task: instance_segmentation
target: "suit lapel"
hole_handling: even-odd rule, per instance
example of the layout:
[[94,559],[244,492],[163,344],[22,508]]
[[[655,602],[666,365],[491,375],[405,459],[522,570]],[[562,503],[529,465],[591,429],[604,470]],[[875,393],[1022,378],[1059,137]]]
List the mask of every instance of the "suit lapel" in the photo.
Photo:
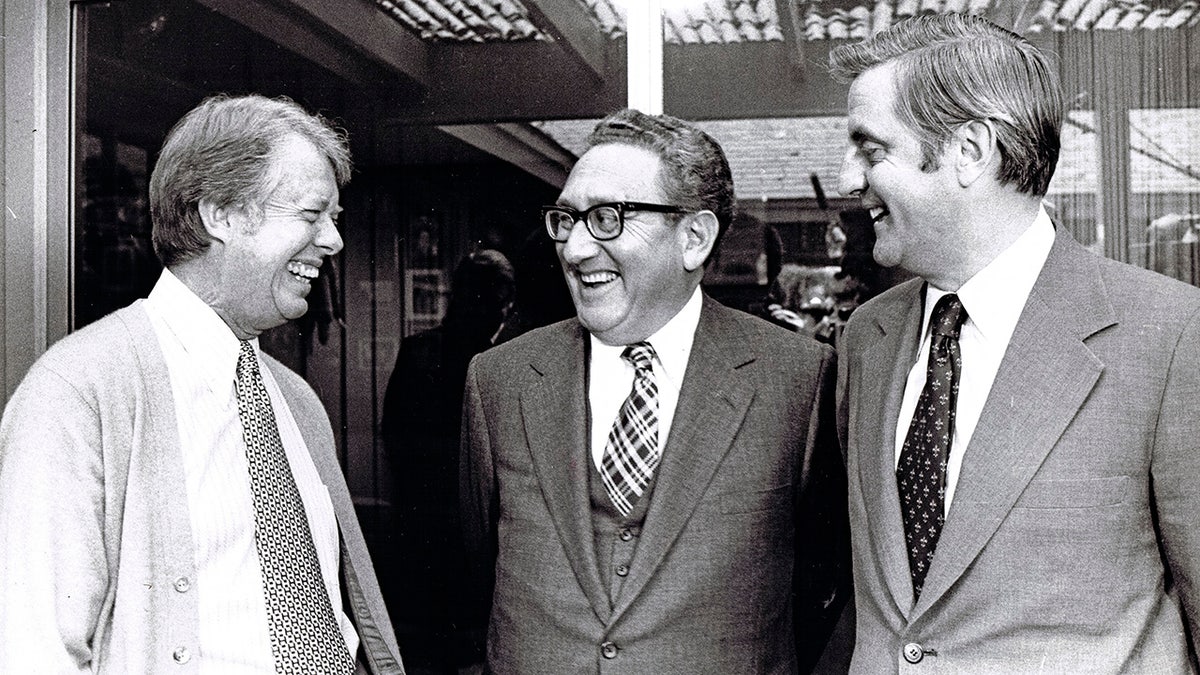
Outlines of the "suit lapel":
[[916,357],[922,317],[922,283],[913,282],[910,290],[877,317],[878,340],[862,352],[858,386],[860,393],[857,415],[862,420],[856,425],[862,436],[856,444],[860,453],[858,468],[863,498],[870,517],[871,540],[898,611],[905,616],[912,605],[912,588],[895,472],[895,430],[906,380]]
[[652,577],[692,514],[732,444],[754,396],[753,384],[737,374],[736,369],[754,360],[753,353],[738,336],[724,309],[706,296],[667,444],[663,455],[641,538],[612,616],[614,622],[629,607]]
[[562,347],[549,349],[530,364],[537,375],[520,393],[520,408],[527,440],[542,492],[567,557],[584,593],[601,621],[607,622],[612,610],[600,578],[594,547],[588,477],[590,457],[588,429],[586,334],[578,324],[572,324],[573,330]]
[[965,455],[954,497],[920,601],[914,609],[918,615],[953,585],[992,537],[1099,379],[1104,366],[1083,340],[1117,320],[1104,290],[1096,259],[1060,230],[1047,262],[1023,310]]

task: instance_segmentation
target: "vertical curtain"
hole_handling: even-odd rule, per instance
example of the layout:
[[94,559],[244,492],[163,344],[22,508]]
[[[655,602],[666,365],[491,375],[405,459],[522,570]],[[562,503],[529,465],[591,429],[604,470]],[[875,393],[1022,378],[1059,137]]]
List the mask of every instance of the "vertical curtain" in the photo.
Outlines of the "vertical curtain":
[[1064,134],[1064,152],[1048,198],[1058,221],[1081,241],[1107,256],[1139,265],[1199,286],[1200,272],[1197,255],[1197,228],[1200,224],[1200,108],[1196,101],[1200,86],[1190,84],[1200,71],[1198,28],[1182,26],[1176,28],[1092,29],[1055,32],[1053,42],[1070,111]]

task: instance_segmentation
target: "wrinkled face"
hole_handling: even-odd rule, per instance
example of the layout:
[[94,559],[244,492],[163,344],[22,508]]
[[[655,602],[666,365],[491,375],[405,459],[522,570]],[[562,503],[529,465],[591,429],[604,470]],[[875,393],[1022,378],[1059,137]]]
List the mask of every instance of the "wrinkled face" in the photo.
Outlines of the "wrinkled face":
[[[684,306],[698,283],[698,277],[687,269],[683,258],[688,239],[680,216],[635,211],[626,212],[623,232],[615,240],[597,241],[579,220],[574,224],[566,241],[555,245],[580,322],[591,333],[608,345],[622,345],[645,339],[658,330]],[[653,151],[617,142],[595,146],[583,155],[572,170],[557,203],[581,212],[599,203],[626,201],[666,204],[666,197],[659,183],[660,159]]]
[[955,240],[954,202],[956,179],[945,152],[937,170],[922,172],[923,156],[917,136],[893,111],[897,93],[895,83],[894,64],[885,63],[867,70],[852,82],[848,98],[848,128],[849,144],[840,174],[839,190],[845,196],[857,196],[873,220],[876,238],[873,254],[877,263],[888,267],[898,265],[927,278],[945,262],[939,260]]
[[221,285],[223,296],[215,308],[239,337],[245,339],[304,315],[308,308],[307,298],[324,258],[340,251],[343,242],[336,228],[336,218],[340,212],[339,193],[332,166],[311,142],[298,135],[291,137],[275,149],[273,161],[274,186],[259,213],[251,209],[236,209],[230,216],[233,227],[225,247]]

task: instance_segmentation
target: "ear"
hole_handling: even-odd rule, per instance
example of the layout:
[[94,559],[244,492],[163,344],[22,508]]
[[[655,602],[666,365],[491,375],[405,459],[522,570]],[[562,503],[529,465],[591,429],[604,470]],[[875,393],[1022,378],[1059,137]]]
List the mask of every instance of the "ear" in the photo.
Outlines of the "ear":
[[233,206],[218,206],[211,200],[205,198],[200,200],[198,207],[200,218],[207,233],[215,240],[226,243],[237,228],[236,220],[241,214],[241,210]]
[[682,224],[685,239],[683,260],[686,271],[691,272],[701,269],[715,246],[719,230],[719,223],[717,217],[712,211],[704,210],[688,216]]
[[972,120],[960,125],[953,134],[954,163],[960,186],[965,187],[970,186],[982,176],[994,176],[997,170],[996,164],[999,160],[999,152],[995,127],[991,120]]

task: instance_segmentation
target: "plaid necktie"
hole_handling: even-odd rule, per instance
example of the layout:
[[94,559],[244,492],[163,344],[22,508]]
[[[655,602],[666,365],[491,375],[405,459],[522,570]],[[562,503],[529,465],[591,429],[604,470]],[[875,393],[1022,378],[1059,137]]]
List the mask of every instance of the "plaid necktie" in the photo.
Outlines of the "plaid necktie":
[[354,664],[337,621],[325,586],[303,503],[291,472],[253,347],[249,341],[242,341],[237,367],[236,388],[239,415],[246,447],[255,516],[255,540],[261,566],[272,650],[276,672],[281,674],[306,673],[353,673]]
[[950,294],[941,298],[935,306],[930,323],[931,340],[926,383],[920,394],[897,467],[897,476],[914,597],[919,597],[944,523],[945,472],[953,433],[961,362],[958,339],[961,327],[968,316],[956,295]]
[[648,342],[639,342],[626,347],[621,357],[633,364],[635,372],[632,390],[622,406],[610,432],[603,456],[600,474],[609,497],[622,516],[627,516],[651,479],[661,455],[658,443],[658,410],[657,391],[652,368],[654,350]]

